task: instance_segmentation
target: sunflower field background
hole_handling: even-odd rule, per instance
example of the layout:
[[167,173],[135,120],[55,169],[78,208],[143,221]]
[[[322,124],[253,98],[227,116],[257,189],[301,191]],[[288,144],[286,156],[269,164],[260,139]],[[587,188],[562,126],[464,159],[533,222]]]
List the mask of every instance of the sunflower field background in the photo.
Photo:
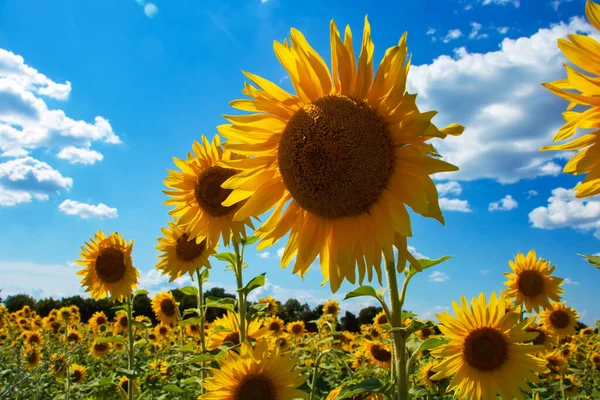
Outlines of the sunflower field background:
[[[0,304],[0,399],[86,399],[325,400],[490,399],[600,399],[600,320],[592,327],[580,322],[581,314],[563,299],[565,279],[555,264],[533,249],[507,260],[504,276],[492,276],[496,290],[454,300],[433,317],[414,314],[407,299],[413,277],[440,267],[450,256],[431,259],[416,254],[409,245],[415,219],[426,218],[445,224],[435,174],[455,174],[461,167],[444,160],[440,144],[464,134],[465,128],[455,122],[440,128],[432,121],[437,111],[421,109],[407,86],[412,60],[406,33],[375,62],[370,19],[365,16],[359,41],[349,26],[341,30],[332,19],[329,26],[330,63],[326,62],[300,31],[292,27],[286,40],[273,42],[273,50],[294,89],[289,92],[266,78],[246,71],[242,99],[235,99],[213,138],[201,134],[175,157],[163,180],[165,221],[155,247],[158,253],[154,271],[172,283],[187,278],[193,284],[151,294],[142,285],[133,251],[134,240],[118,232],[97,231],[81,239],[81,252],[73,258],[85,297],[35,300],[24,294],[7,296]],[[561,151],[567,161],[562,172],[581,178],[572,190],[578,199],[600,196],[600,43],[589,35],[571,34],[556,43],[566,58],[565,77],[543,85],[550,93],[565,100],[564,122],[550,143],[538,151]],[[340,303],[333,298],[313,308],[292,298],[283,303],[270,296],[250,300],[268,281],[246,258],[248,245],[263,250],[282,243],[280,266],[303,280],[309,270],[319,270],[333,297],[344,284],[351,285],[343,300],[364,297],[378,305],[342,315]],[[228,272],[234,293],[208,285],[217,268]],[[588,0],[584,7],[588,23],[600,32],[600,5]],[[600,274],[600,253],[594,255],[578,254]]]

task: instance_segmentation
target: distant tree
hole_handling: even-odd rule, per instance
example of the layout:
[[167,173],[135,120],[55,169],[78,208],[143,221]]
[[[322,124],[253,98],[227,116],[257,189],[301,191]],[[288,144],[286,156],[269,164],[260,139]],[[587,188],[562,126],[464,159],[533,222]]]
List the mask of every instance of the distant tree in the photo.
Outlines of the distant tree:
[[346,331],[353,332],[360,332],[360,325],[356,316],[352,313],[348,311],[347,310],[345,314],[341,319],[341,329]]
[[9,312],[15,312],[27,305],[31,308],[34,309],[36,301],[32,296],[25,294],[18,294],[14,295],[9,295],[4,302],[5,306]]
[[280,303],[279,310],[279,317],[287,323],[292,321],[296,321],[300,319],[301,314],[310,310],[310,306],[306,303],[302,304],[296,299],[291,298],[287,300],[284,305]]
[[38,300],[35,306],[35,310],[40,317],[45,317],[49,314],[52,309],[58,309],[60,306],[60,301],[56,300],[52,298],[46,298]]
[[135,297],[133,305],[134,313],[134,317],[142,315],[147,317],[151,320],[153,324],[156,324],[157,322],[156,318],[152,309],[152,305],[151,300],[146,294],[140,294]]
[[299,320],[305,321],[305,328],[310,332],[317,332],[317,327],[316,323],[309,321],[314,321],[318,319],[322,316],[323,312],[322,313],[323,304],[319,304],[315,308],[302,312],[299,316]]
[[575,325],[575,330],[578,331],[587,328],[588,326],[584,323],[580,321],[577,321]]
[[358,317],[358,321],[359,325],[368,324],[372,324],[375,316],[380,312],[382,311],[382,307],[368,306],[370,307],[363,308],[359,313]]

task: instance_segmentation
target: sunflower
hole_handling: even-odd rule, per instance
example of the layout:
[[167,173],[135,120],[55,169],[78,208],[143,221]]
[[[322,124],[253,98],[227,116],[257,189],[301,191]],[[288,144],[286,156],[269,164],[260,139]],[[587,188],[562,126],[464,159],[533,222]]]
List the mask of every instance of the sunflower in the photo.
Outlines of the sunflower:
[[433,335],[435,335],[436,332],[434,327],[426,327],[416,332],[417,336],[420,340],[426,340]]
[[72,384],[73,383],[81,383],[85,380],[87,373],[87,368],[78,364],[74,363],[69,368],[70,376]]
[[[235,313],[227,310],[227,314],[213,321],[212,328],[208,339],[207,348],[210,350],[217,348],[226,342],[230,342],[236,345],[240,344],[239,322],[239,316]],[[268,328],[262,326],[263,322],[255,319],[248,323],[246,331],[248,339],[258,340],[268,333]],[[226,331],[221,330],[226,328]]]
[[284,321],[279,318],[275,316],[273,316],[265,320],[265,326],[267,327],[268,331],[277,336],[278,336],[284,333],[285,324]]
[[186,274],[192,276],[195,271],[204,267],[211,269],[209,257],[216,253],[216,244],[213,246],[207,246],[207,240],[198,240],[186,233],[184,228],[169,221],[168,229],[162,228],[164,237],[158,239],[158,246],[155,247],[162,253],[158,257],[160,260],[155,267],[163,273],[170,276],[170,282]]
[[240,174],[227,180],[222,187],[235,190],[223,204],[227,205],[248,199],[235,215],[238,220],[276,209],[256,232],[262,239],[259,250],[271,245],[291,231],[280,265],[285,268],[296,255],[293,272],[303,276],[318,253],[324,278],[335,293],[344,279],[355,284],[357,264],[360,283],[367,276],[371,281],[374,268],[380,281],[382,249],[388,260],[393,260],[393,245],[400,249],[398,268],[403,269],[407,257],[416,262],[407,252],[406,237],[412,235],[407,205],[420,214],[443,222],[436,188],[429,175],[438,172],[458,170],[455,166],[443,162],[428,140],[462,133],[463,127],[455,125],[439,130],[430,122],[436,112],[421,113],[416,106],[416,95],[409,95],[405,90],[408,70],[406,34],[397,45],[387,50],[376,74],[373,69],[373,45],[370,35],[370,26],[366,18],[359,59],[355,60],[350,27],[346,28],[344,43],[333,20],[330,26],[332,72],[299,31],[291,29],[290,44],[274,42],[275,54],[288,73],[297,95],[288,93],[270,81],[249,73],[244,74],[256,86],[246,83],[243,93],[252,98],[232,101],[233,108],[257,113],[246,115],[225,117],[231,124],[219,126],[218,131],[229,140],[224,148],[252,157],[238,161],[222,161],[220,165],[242,169]]
[[[577,128],[588,129],[595,129],[600,128],[597,115],[600,111],[600,103],[597,98],[600,91],[600,62],[597,56],[600,45],[596,40],[589,36],[576,34],[569,34],[568,39],[558,39],[558,45],[565,57],[577,67],[591,75],[586,74],[565,64],[567,78],[543,85],[556,95],[571,102],[563,116],[567,122],[555,135],[553,141],[555,142],[567,139],[574,135]],[[597,130],[569,142],[558,145],[542,147],[541,151],[554,150],[564,150],[568,151],[581,150],[565,165],[563,172],[575,175],[587,174],[584,180],[573,188],[576,192],[575,197],[580,198],[596,195],[600,193],[600,131]],[[586,6],[586,15],[588,20],[596,29],[600,30],[600,5],[588,0]],[[571,110],[578,105],[587,108],[579,112]]]
[[102,357],[107,354],[111,347],[109,343],[100,342],[94,341],[91,346],[90,349],[90,354],[94,357],[98,358]]
[[69,343],[76,344],[81,342],[83,338],[81,334],[75,329],[71,328],[69,328],[66,338],[67,343]]
[[42,335],[38,332],[34,331],[29,331],[24,334],[24,341],[27,346],[41,346],[43,343],[43,339]]
[[304,321],[295,321],[287,324],[286,328],[288,333],[293,337],[303,337],[305,329],[305,325]]
[[574,345],[569,345],[567,346],[561,347],[559,350],[561,355],[566,359],[568,360],[572,355],[576,353],[577,349],[578,348]]
[[113,324],[114,333],[117,334],[121,334],[127,331],[128,323],[128,319],[127,314],[123,313],[120,313],[115,316],[115,320]]
[[170,292],[161,292],[156,295],[152,300],[152,308],[158,320],[163,324],[167,325],[177,320],[178,316],[178,305],[173,296]]
[[68,362],[67,358],[63,355],[54,354],[51,356],[52,364],[52,373],[56,376],[60,378],[64,377],[66,373],[68,364]]
[[200,327],[197,325],[192,324],[190,325],[186,325],[186,328],[185,326],[187,336],[196,337],[200,338]]
[[286,350],[290,347],[291,343],[290,342],[290,338],[288,334],[283,334],[279,335],[274,338],[275,347],[282,351],[282,352]]
[[[374,392],[362,392],[361,394],[350,397],[351,400],[355,399],[360,400],[382,400],[385,398],[383,394]],[[341,391],[343,387],[338,387],[331,391],[327,396],[326,400],[336,400]]]
[[255,343],[254,348],[247,340],[242,344],[240,354],[233,352],[227,352],[224,360],[217,361],[220,368],[211,370],[213,375],[205,380],[204,387],[208,392],[200,397],[205,400],[241,400],[260,399],[283,400],[305,397],[305,393],[297,389],[307,378],[300,375],[299,370],[293,370],[298,361],[287,354],[270,354],[267,342],[263,339]]
[[164,184],[171,189],[163,192],[171,197],[164,204],[177,207],[168,213],[177,217],[177,225],[183,227],[192,239],[196,238],[197,244],[206,239],[208,247],[216,246],[221,236],[225,245],[229,245],[230,238],[245,237],[245,225],[253,227],[249,218],[242,218],[234,221],[233,217],[243,204],[227,204],[223,202],[229,197],[231,190],[222,188],[221,184],[238,173],[239,169],[235,167],[227,168],[217,165],[219,161],[236,163],[240,161],[240,157],[220,147],[220,138],[216,134],[211,144],[203,134],[201,144],[195,141],[192,148],[194,154],[188,153],[187,160],[173,159],[174,163],[182,171],[170,170]]
[[[130,382],[127,376],[122,376],[119,380],[118,387],[121,399],[122,398],[127,398],[127,394],[129,389],[129,384]],[[134,379],[133,382],[132,389],[134,394],[138,392],[139,390],[139,384],[137,379]]]
[[382,328],[376,325],[370,325],[365,324],[361,325],[361,334],[367,339],[379,339],[382,337],[383,333]]
[[567,375],[562,379],[562,383],[564,387],[565,385],[564,394],[568,397],[576,397],[578,394],[580,384],[576,377],[573,375]]
[[330,316],[334,319],[336,319],[341,309],[339,304],[336,300],[330,299],[325,302],[322,308],[322,311],[324,315]]
[[108,324],[108,319],[106,315],[101,311],[97,312],[96,312],[89,318],[88,322],[89,325],[92,330],[97,331],[102,329],[100,327],[104,326],[103,330],[104,329],[106,329],[106,325]]
[[171,331],[171,329],[168,325],[162,324],[160,324],[155,327],[154,332],[159,338],[164,339],[168,338],[169,335]]
[[380,367],[390,369],[391,367],[392,354],[390,346],[382,342],[363,339],[361,346],[362,352],[371,363],[380,366]]
[[579,333],[580,337],[583,338],[592,337],[590,336],[594,335],[594,329],[591,327],[587,327],[585,328],[580,330]]
[[551,331],[555,336],[560,337],[568,336],[574,334],[575,330],[575,325],[579,317],[576,311],[572,308],[566,306],[565,302],[560,303],[552,302],[550,308],[546,309],[539,315],[542,322],[545,326],[547,330]]
[[91,292],[91,296],[97,301],[110,295],[110,301],[120,301],[132,294],[133,288],[137,286],[139,273],[132,263],[131,253],[133,245],[133,240],[128,243],[116,232],[107,237],[99,230],[86,246],[82,246],[81,260],[75,262],[85,267],[76,274],[83,277],[81,282],[82,286],[87,286],[86,292]]
[[550,371],[550,372],[559,374],[564,372],[567,362],[561,354],[559,350],[557,349],[545,355],[545,360],[546,364]]
[[589,356],[589,360],[594,364],[597,366],[600,366],[600,353],[596,352],[594,352]]
[[271,296],[265,296],[267,297],[258,299],[258,303],[268,304],[267,311],[267,313],[274,315],[276,315],[279,307],[275,299]]
[[157,371],[164,375],[168,374],[170,370],[168,362],[165,360],[160,359],[156,359],[149,364],[149,369]]
[[556,266],[550,267],[550,262],[542,258],[536,258],[536,252],[532,248],[526,256],[520,252],[516,255],[514,262],[512,260],[508,262],[513,273],[504,273],[508,280],[505,284],[508,288],[505,293],[508,300],[513,300],[517,304],[523,304],[528,313],[534,310],[539,313],[539,307],[546,308],[550,307],[550,300],[556,301],[560,301],[560,296],[563,292],[563,289],[559,287],[562,283],[563,279],[551,276],[551,273],[555,270]]
[[38,366],[42,362],[41,355],[39,348],[39,347],[35,346],[37,347],[26,347],[24,351],[24,357],[26,364],[26,369],[31,370]]
[[419,369],[418,376],[420,381],[422,385],[426,387],[431,391],[437,391],[438,381],[432,380],[431,377],[437,373],[433,371],[433,368],[439,365],[439,360],[432,359],[421,365]]
[[375,316],[373,322],[376,326],[380,327],[383,325],[389,324],[388,317],[387,319],[387,314],[382,310]]
[[453,308],[457,316],[456,318],[445,312],[436,316],[441,323],[438,327],[450,342],[431,351],[432,356],[444,358],[434,369],[435,373],[431,379],[438,380],[455,374],[446,391],[454,390],[456,397],[471,399],[493,399],[498,393],[503,399],[523,398],[521,389],[530,390],[524,379],[534,382],[539,382],[536,373],[546,372],[544,360],[534,357],[535,353],[541,350],[541,346],[535,346],[521,343],[535,338],[535,333],[524,331],[531,320],[519,322],[519,314],[511,312],[505,313],[505,298],[501,295],[499,299],[494,292],[486,304],[486,296],[482,292],[477,299],[473,297],[470,308],[465,297],[461,299],[461,305],[453,301]]
[[543,324],[536,325],[532,324],[526,328],[526,332],[533,332],[537,333],[537,336],[531,340],[525,342],[538,346],[542,346],[547,351],[552,350],[554,338],[550,332],[546,330]]

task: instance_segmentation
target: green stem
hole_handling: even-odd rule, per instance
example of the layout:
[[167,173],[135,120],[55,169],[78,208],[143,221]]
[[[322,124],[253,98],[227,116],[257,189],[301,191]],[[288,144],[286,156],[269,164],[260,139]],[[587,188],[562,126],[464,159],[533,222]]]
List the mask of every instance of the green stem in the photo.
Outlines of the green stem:
[[233,240],[234,249],[236,256],[236,260],[237,264],[235,270],[236,279],[238,291],[238,299],[239,321],[240,343],[243,343],[246,339],[246,305],[245,298],[244,294],[241,289],[243,288],[243,277],[242,273],[243,265],[243,247],[240,253],[239,243],[235,240]]
[[[204,305],[203,284],[201,275],[199,269],[196,269],[196,275],[198,288],[197,299],[197,307],[200,314],[200,321],[199,328],[201,345],[201,349],[203,354],[206,352],[205,335],[204,329],[205,315]],[[201,374],[202,384],[205,377],[204,363],[202,363],[201,366],[202,367]],[[204,394],[204,388],[205,387],[201,386],[201,394]]]
[[[68,355],[66,355],[66,372],[65,393],[65,400],[69,400],[70,398],[70,378],[69,363],[69,359]],[[68,346],[69,341],[68,340],[68,321],[67,319],[63,317],[65,320],[65,346]],[[65,352],[65,354],[68,354],[68,352]]]
[[[394,365],[395,379],[397,394],[396,398],[399,400],[408,400],[408,383],[406,371],[406,355],[404,331],[400,330],[392,331],[394,358],[393,356]],[[393,328],[402,328],[402,307],[404,300],[408,279],[405,279],[401,295],[399,295],[395,264],[395,261],[386,260],[386,273],[391,305],[391,314],[390,323]]]
[[[127,328],[128,334],[128,371],[134,371],[134,347],[133,324],[133,296],[129,296],[127,302],[127,318],[128,324]],[[128,375],[128,399],[133,400],[134,396],[134,383],[132,377]]]
[[311,392],[309,398],[309,400],[314,400],[316,395],[317,389],[316,380],[317,382],[319,364],[321,359],[325,353],[319,353],[315,361],[314,369],[313,370],[312,383]]

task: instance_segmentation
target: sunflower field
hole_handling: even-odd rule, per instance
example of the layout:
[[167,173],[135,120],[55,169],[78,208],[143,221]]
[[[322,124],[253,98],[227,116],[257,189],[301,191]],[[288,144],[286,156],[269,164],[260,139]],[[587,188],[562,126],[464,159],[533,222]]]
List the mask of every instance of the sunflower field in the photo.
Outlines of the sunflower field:
[[[600,399],[600,326],[584,327],[576,310],[562,300],[564,279],[555,274],[556,266],[533,250],[508,260],[504,281],[498,277],[498,291],[452,302],[451,310],[427,319],[409,312],[405,299],[413,277],[448,260],[417,258],[408,250],[407,239],[413,236],[409,212],[444,223],[437,190],[430,175],[458,171],[458,167],[443,161],[431,141],[462,134],[464,128],[456,123],[439,129],[431,121],[436,111],[421,111],[405,86],[411,63],[405,33],[374,68],[370,23],[365,17],[362,38],[356,53],[350,26],[341,33],[333,20],[330,25],[331,66],[327,65],[299,30],[292,29],[287,40],[273,43],[276,56],[289,75],[295,93],[289,93],[267,79],[245,72],[244,99],[230,102],[240,113],[228,116],[212,140],[202,135],[184,158],[173,158],[175,168],[168,171],[164,182],[169,218],[158,241],[157,271],[173,281],[188,274],[195,284],[152,296],[153,319],[134,313],[134,299],[150,294],[138,285],[140,275],[132,255],[134,241],[119,234],[98,231],[83,244],[77,261],[82,286],[93,300],[111,301],[114,317],[98,311],[84,321],[77,306],[55,308],[41,314],[28,306],[13,311],[0,304],[0,399],[203,399],[207,400],[376,399],[595,399]],[[250,303],[250,293],[265,285],[265,274],[256,275],[243,258],[247,246],[255,244],[259,251],[277,243],[285,243],[280,266],[302,277],[316,264],[334,294],[345,280],[355,286],[344,299],[366,296],[378,302],[381,312],[352,332],[339,324],[340,303],[329,299],[314,320],[282,320],[279,302],[269,296]],[[567,141],[579,129],[600,128],[600,43],[585,35],[570,35],[557,44],[576,69],[566,65],[566,78],[544,85],[552,93],[568,101],[565,121],[553,141]],[[541,151],[579,151],[565,164],[564,173],[585,176],[575,188],[578,198],[600,195],[600,129],[568,142],[544,147]],[[237,290],[233,297],[205,296],[213,261],[225,263]],[[585,12],[590,23],[600,31],[600,5],[588,0]],[[194,306],[182,308],[173,292],[190,297]],[[593,266],[600,269],[600,256],[582,255]],[[214,309],[220,310],[217,318],[207,318]]]

